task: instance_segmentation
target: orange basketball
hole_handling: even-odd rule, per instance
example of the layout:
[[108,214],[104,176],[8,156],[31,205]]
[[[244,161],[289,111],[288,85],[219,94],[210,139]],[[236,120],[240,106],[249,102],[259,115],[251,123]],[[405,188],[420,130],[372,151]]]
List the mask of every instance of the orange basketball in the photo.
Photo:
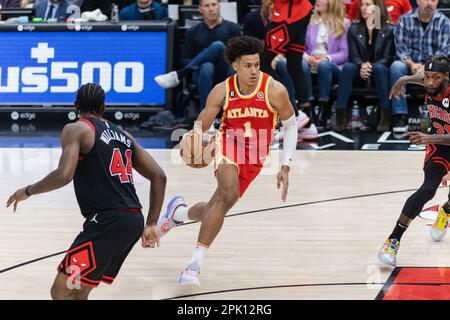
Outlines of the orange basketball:
[[180,143],[180,155],[184,163],[193,168],[203,168],[207,166],[211,163],[215,156],[215,149],[216,145],[213,137],[208,134],[202,134],[193,130],[184,135],[184,136]]

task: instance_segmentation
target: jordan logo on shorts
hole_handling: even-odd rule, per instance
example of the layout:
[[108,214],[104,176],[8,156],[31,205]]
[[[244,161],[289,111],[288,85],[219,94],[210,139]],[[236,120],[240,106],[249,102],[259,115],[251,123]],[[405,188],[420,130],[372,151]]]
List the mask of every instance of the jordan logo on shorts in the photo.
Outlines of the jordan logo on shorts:
[[90,222],[94,222],[98,224],[98,220],[97,222],[96,218],[98,214],[94,214],[96,215],[90,220]]

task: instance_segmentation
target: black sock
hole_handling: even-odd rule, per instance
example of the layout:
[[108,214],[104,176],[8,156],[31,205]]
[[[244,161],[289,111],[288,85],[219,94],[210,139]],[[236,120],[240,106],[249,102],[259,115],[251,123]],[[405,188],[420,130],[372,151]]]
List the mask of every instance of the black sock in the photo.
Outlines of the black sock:
[[403,233],[407,230],[408,226],[404,226],[404,225],[399,222],[401,221],[397,221],[396,225],[392,233],[389,237],[389,239],[396,239],[399,241],[400,241],[402,236],[403,236]]
[[445,213],[449,214],[450,212],[450,206],[448,200],[443,206],[443,208],[445,212]]
[[310,107],[300,107],[300,110],[307,115],[309,119],[308,123],[303,127],[305,128],[309,128],[312,122],[312,106],[308,106]]
[[180,80],[193,71],[194,70],[190,67],[185,67],[181,69],[177,71],[176,71],[178,75],[178,79]]

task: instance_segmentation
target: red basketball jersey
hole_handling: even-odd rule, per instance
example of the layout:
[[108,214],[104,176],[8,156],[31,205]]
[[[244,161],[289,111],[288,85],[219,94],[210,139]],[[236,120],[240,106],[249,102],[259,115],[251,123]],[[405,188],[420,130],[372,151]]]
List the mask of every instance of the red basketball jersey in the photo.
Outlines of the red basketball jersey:
[[272,22],[285,22],[288,24],[298,21],[308,15],[313,7],[309,1],[310,0],[273,0],[273,7]]
[[219,146],[221,149],[220,153],[228,160],[239,165],[244,164],[253,164],[261,167],[268,154],[273,137],[273,132],[278,120],[278,114],[270,105],[268,97],[268,89],[271,78],[268,74],[260,72],[258,85],[254,91],[248,95],[244,95],[239,91],[237,75],[233,75],[226,80],[226,101],[223,110],[222,123],[218,135]]

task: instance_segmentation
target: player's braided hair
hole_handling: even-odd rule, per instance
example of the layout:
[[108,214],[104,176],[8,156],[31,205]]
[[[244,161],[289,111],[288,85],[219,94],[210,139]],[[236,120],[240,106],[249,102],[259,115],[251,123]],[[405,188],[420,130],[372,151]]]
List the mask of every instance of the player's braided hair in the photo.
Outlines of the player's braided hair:
[[95,114],[99,115],[104,111],[105,94],[104,90],[98,84],[92,83],[88,83],[81,86],[78,90],[75,103],[78,108],[78,111],[81,113]]
[[261,54],[262,50],[262,42],[261,40],[251,36],[239,36],[230,39],[227,43],[227,47],[226,47],[224,55],[226,60],[229,64],[233,63],[238,58],[244,55]]

